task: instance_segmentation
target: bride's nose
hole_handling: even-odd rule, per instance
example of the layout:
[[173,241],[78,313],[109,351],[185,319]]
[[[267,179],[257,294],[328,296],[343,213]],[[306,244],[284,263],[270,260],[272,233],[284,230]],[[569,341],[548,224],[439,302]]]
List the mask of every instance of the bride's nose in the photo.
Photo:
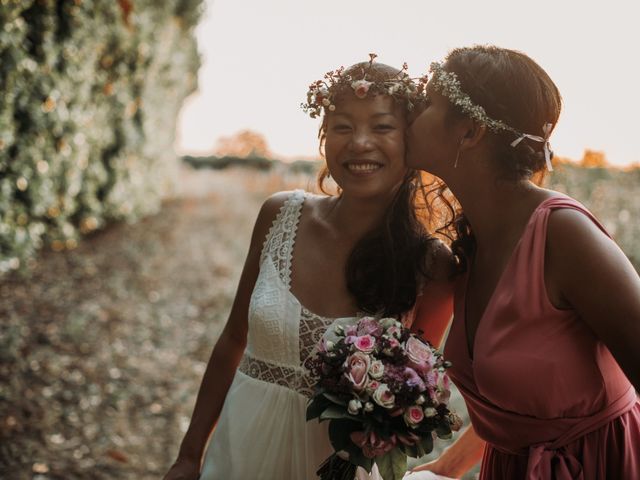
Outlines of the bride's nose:
[[349,144],[350,149],[355,152],[366,151],[373,149],[373,139],[370,131],[363,130],[354,131]]

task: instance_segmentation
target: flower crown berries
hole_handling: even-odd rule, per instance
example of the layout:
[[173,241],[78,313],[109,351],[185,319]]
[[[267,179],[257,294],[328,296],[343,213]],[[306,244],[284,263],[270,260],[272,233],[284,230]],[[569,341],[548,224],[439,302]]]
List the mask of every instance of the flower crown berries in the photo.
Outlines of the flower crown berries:
[[400,101],[405,101],[408,109],[412,109],[426,89],[427,77],[422,77],[416,81],[407,74],[408,66],[404,63],[402,69],[398,71],[395,79],[373,81],[368,80],[367,76],[372,67],[377,54],[371,52],[368,67],[362,67],[361,78],[355,79],[351,73],[346,73],[343,66],[335,70],[327,72],[322,80],[317,80],[310,85],[307,94],[307,102],[301,104],[301,108],[312,118],[317,118],[323,113],[331,112],[335,110],[334,100],[338,94],[351,89],[356,96],[361,99],[380,94],[391,96]]
[[447,98],[452,104],[457,106],[467,115],[472,119],[485,126],[494,132],[505,131],[512,132],[517,138],[510,145],[515,148],[519,143],[525,139],[529,139],[543,144],[546,166],[549,171],[554,170],[551,163],[552,153],[550,147],[549,139],[553,125],[550,123],[545,123],[542,128],[545,137],[520,132],[502,121],[491,118],[482,106],[478,105],[462,90],[460,82],[456,74],[445,70],[442,63],[438,62],[431,62],[429,70],[432,76],[430,84],[435,90]]

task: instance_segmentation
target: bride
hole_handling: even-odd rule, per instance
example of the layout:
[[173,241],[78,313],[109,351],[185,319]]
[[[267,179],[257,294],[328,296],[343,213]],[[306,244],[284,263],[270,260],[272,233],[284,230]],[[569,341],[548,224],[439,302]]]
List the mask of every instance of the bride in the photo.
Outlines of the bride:
[[[247,257],[229,319],[212,353],[199,390],[193,415],[176,460],[164,479],[313,479],[321,462],[332,453],[325,423],[305,422],[306,405],[314,386],[305,365],[326,328],[337,318],[357,316],[361,311],[399,317],[408,325],[420,309],[421,328],[432,343],[438,346],[452,314],[452,293],[448,279],[452,268],[450,250],[427,233],[414,208],[421,190],[418,172],[405,168],[405,133],[408,115],[417,99],[416,87],[403,70],[374,62],[374,54],[370,61],[332,72],[323,80],[312,84],[305,109],[313,118],[322,117],[320,136],[327,163],[319,178],[320,188],[330,175],[339,187],[337,195],[314,195],[300,190],[276,193],[265,201],[256,220]],[[379,478],[374,468],[371,478]],[[368,476],[360,469],[359,478]]]

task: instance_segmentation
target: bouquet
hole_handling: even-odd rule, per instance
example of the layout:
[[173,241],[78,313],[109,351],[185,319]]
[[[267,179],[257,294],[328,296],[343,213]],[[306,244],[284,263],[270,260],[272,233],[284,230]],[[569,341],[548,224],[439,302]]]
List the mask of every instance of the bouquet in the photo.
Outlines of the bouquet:
[[407,469],[407,456],[420,457],[432,451],[434,437],[446,439],[461,427],[462,421],[448,406],[450,391],[446,370],[450,365],[429,343],[410,331],[394,318],[375,319],[371,316],[358,319],[339,319],[330,326],[321,340],[317,354],[310,363],[311,372],[317,379],[316,390],[307,407],[306,420],[329,421],[329,434],[334,453],[324,461],[317,473],[322,480],[353,480],[358,465],[370,473],[375,463],[384,480],[402,479]]

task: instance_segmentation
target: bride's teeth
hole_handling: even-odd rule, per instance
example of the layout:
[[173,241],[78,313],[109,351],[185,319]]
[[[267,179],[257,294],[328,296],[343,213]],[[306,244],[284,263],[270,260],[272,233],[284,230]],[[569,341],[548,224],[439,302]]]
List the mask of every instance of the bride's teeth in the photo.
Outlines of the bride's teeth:
[[353,171],[363,172],[368,171],[372,171],[377,169],[381,166],[377,164],[350,164],[349,163],[348,168]]

